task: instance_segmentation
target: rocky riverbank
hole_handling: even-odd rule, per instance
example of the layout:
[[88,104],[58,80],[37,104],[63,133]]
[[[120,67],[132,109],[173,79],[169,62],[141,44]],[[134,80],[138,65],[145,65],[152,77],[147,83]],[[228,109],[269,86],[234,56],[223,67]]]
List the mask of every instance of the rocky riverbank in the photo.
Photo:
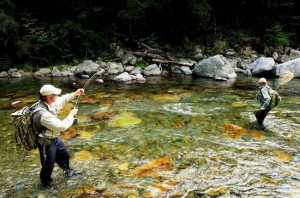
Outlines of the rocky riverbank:
[[[114,81],[122,82],[135,81],[145,82],[148,76],[171,75],[192,75],[196,77],[201,77],[210,78],[218,80],[224,80],[236,78],[238,72],[247,76],[268,76],[272,77],[279,76],[285,72],[289,72],[293,73],[295,77],[300,77],[300,51],[293,49],[278,49],[272,53],[272,57],[268,57],[258,54],[250,48],[245,47],[238,52],[232,49],[227,50],[221,54],[209,57],[202,54],[202,50],[196,49],[192,60],[169,60],[163,59],[164,57],[153,52],[152,53],[126,52],[118,46],[112,45],[116,62],[105,62],[100,59],[96,61],[88,60],[84,61],[76,66],[60,69],[54,66],[52,70],[48,68],[42,68],[35,72],[25,72],[19,69],[11,69],[0,73],[0,78],[20,78],[24,76],[30,76],[69,77],[73,76],[83,78],[87,78],[96,73],[100,76],[106,76],[111,75],[115,76]],[[142,61],[147,64],[142,67],[138,65],[138,61]]]

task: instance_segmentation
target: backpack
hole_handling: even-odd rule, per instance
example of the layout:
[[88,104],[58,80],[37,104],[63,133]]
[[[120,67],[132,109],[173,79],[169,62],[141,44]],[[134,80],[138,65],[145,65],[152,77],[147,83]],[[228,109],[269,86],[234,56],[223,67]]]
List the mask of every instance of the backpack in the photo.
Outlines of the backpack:
[[39,138],[38,136],[41,131],[34,130],[33,125],[33,115],[38,114],[41,116],[45,109],[41,108],[40,110],[35,111],[39,106],[39,102],[38,102],[29,107],[25,106],[25,107],[11,114],[12,122],[12,124],[14,128],[14,132],[15,140],[17,144],[22,144],[27,151],[38,148],[37,147],[37,145]]
[[[278,92],[269,87],[268,88],[268,93],[271,99],[269,105],[272,108],[278,106],[278,105],[281,101],[282,100],[280,94],[279,96]],[[259,103],[262,96],[261,92],[260,91],[257,95],[256,93],[256,98],[258,102],[259,100]]]

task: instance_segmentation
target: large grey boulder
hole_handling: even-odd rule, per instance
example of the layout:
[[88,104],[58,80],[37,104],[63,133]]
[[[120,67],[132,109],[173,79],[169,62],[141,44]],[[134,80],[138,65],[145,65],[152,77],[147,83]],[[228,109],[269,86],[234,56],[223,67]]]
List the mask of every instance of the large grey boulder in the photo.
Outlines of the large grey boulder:
[[0,78],[5,78],[9,77],[9,74],[7,72],[3,71],[0,73]]
[[249,65],[248,64],[248,69],[250,69],[251,70],[253,75],[262,75],[267,72],[272,72],[275,67],[275,62],[273,58],[269,57],[270,58],[265,57],[261,57],[257,59],[254,62]]
[[36,76],[48,76],[52,73],[51,72],[49,68],[41,68],[41,69],[33,74]]
[[123,72],[125,73],[120,74],[113,79],[114,81],[121,82],[127,82],[132,80],[132,79],[131,75],[127,72]]
[[124,68],[122,64],[120,63],[108,62],[107,64],[106,73],[110,75],[114,75],[119,74],[123,72],[124,72]]
[[281,64],[276,65],[276,75],[279,76],[284,73],[289,72],[293,73],[294,75],[294,77],[300,77],[300,58],[297,58],[299,59],[295,59]]
[[83,74],[91,75],[97,72],[99,68],[99,64],[96,63],[90,60],[87,60],[77,66],[74,72],[75,75],[80,76]]
[[159,74],[161,74],[161,70],[160,69],[157,65],[158,64],[154,64],[147,66],[144,70],[143,72],[145,76],[161,75]]
[[235,72],[234,72],[232,64],[228,61],[227,60],[224,56],[220,55],[216,55],[216,56],[211,57],[203,60],[197,63],[192,71],[194,76],[203,77],[214,78],[214,79],[218,77],[223,78],[229,79],[238,77],[237,76]]

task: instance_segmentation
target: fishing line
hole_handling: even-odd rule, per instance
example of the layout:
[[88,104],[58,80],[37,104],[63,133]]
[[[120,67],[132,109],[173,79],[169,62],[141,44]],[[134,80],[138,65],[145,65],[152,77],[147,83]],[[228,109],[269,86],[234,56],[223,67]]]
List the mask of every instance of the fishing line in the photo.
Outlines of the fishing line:
[[[82,89],[84,89],[85,91],[86,88],[93,79],[98,75],[99,75],[99,72],[97,72],[92,76],[90,77],[84,85]],[[79,95],[76,101],[74,108],[77,108],[79,104],[81,97],[81,95]]]

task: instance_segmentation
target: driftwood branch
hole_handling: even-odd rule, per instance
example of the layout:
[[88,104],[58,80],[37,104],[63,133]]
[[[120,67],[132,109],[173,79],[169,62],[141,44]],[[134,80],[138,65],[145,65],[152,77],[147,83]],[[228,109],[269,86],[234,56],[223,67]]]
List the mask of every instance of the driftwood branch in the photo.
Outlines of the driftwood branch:
[[162,56],[157,54],[151,53],[150,53],[146,51],[147,52],[133,52],[133,54],[138,56],[152,59],[164,59],[166,58]]
[[194,63],[187,62],[177,61],[170,60],[156,59],[152,59],[153,62],[162,64],[173,65],[183,66],[192,67],[194,66]]

